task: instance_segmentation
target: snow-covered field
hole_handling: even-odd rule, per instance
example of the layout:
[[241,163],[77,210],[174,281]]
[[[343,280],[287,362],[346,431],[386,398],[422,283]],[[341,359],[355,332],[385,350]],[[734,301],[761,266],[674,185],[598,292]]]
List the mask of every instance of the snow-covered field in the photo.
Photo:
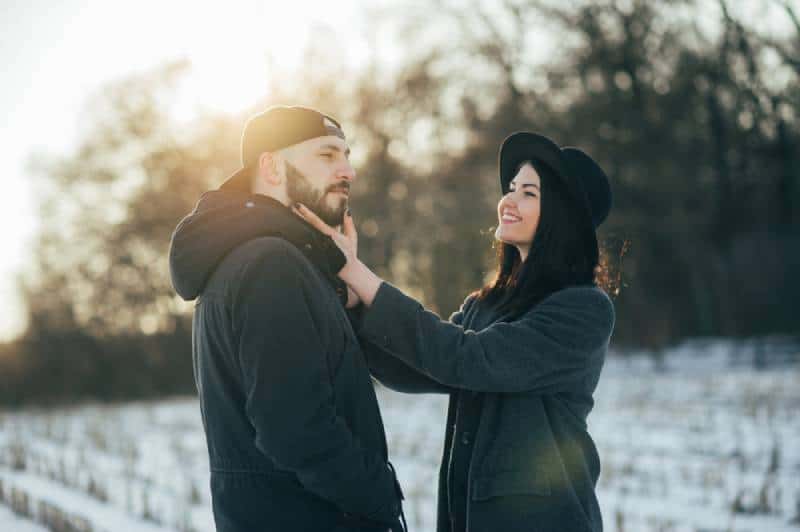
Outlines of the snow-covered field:
[[[671,352],[657,370],[650,358],[608,360],[588,423],[600,451],[603,468],[598,489],[607,531],[771,532],[800,530],[800,367],[796,364],[783,364],[759,371],[752,370],[751,359],[732,356],[731,343],[719,342]],[[92,532],[213,531],[205,443],[196,399],[185,398],[156,402],[0,413],[0,528],[3,532],[44,530]],[[412,532],[434,531],[436,476],[441,452],[446,401],[444,397],[402,395],[379,388],[379,397],[390,442],[390,451],[406,496],[406,513]]]

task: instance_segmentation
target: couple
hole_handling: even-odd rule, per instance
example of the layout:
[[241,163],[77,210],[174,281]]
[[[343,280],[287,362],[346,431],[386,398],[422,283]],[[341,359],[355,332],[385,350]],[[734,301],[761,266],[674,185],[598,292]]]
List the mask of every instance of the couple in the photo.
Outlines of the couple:
[[401,392],[450,394],[444,452],[439,479],[438,532],[599,531],[603,527],[595,490],[600,468],[598,454],[585,426],[615,320],[612,302],[594,282],[599,250],[594,230],[607,216],[612,198],[606,175],[592,159],[576,148],[561,148],[544,136],[517,132],[504,141],[500,150],[498,221],[499,263],[495,279],[468,297],[447,322],[378,276],[358,259],[355,224],[348,208],[349,189],[355,178],[343,129],[334,118],[305,107],[273,107],[247,121],[241,141],[242,168],[218,189],[204,193],[194,211],[182,220],[171,237],[170,266],[174,288],[186,300],[197,299],[193,321],[193,363],[210,459],[212,503],[218,532],[295,531],[405,531],[401,489],[389,460],[384,430],[370,375]]

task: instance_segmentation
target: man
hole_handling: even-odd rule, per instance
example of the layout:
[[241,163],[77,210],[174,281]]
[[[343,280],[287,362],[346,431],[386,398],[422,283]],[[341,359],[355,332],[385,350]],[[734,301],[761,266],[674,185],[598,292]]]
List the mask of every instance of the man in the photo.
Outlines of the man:
[[[193,362],[210,459],[212,503],[218,532],[401,530],[401,494],[387,455],[385,434],[370,376],[357,340],[345,312],[347,289],[335,275],[346,261],[334,243],[296,217],[288,208],[295,202],[306,204],[331,225],[341,225],[347,212],[350,186],[355,178],[344,133],[337,121],[312,109],[300,107],[274,107],[248,120],[241,141],[242,168],[218,189],[204,194],[194,211],[178,224],[170,246],[170,267],[174,288],[185,300],[197,299],[193,320]],[[219,233],[236,230],[237,239],[227,239]],[[216,238],[195,238],[200,234]]]

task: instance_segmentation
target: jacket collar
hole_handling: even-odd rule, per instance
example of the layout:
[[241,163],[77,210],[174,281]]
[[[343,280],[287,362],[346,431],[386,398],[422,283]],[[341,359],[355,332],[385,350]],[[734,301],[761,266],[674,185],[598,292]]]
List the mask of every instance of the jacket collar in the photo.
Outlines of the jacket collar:
[[303,253],[326,278],[336,291],[343,303],[347,302],[347,292],[345,283],[337,276],[338,271],[345,265],[346,260],[342,252],[331,239],[294,214],[290,209],[275,199],[261,194],[253,194],[248,192],[232,191],[228,190],[226,194],[240,195],[240,203],[244,209],[253,209],[255,217],[263,219],[262,233],[257,236],[275,236],[285,239]]
[[332,286],[343,303],[347,300],[346,285],[336,276],[346,262],[344,255],[332,240],[295,215],[279,201],[267,196],[229,188],[209,191],[203,194],[194,211],[182,220],[173,234],[170,250],[170,267],[173,283],[178,293],[186,300],[194,299],[203,289],[208,278],[222,259],[236,247],[252,239],[265,236],[273,236],[285,239],[303,253]]

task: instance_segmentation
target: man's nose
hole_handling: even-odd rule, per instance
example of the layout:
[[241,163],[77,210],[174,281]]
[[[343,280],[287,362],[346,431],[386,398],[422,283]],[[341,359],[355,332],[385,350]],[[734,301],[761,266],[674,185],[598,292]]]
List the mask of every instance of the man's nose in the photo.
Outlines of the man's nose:
[[351,181],[355,180],[356,176],[355,171],[352,166],[348,161],[342,167],[338,173],[337,177],[346,179],[347,181]]

